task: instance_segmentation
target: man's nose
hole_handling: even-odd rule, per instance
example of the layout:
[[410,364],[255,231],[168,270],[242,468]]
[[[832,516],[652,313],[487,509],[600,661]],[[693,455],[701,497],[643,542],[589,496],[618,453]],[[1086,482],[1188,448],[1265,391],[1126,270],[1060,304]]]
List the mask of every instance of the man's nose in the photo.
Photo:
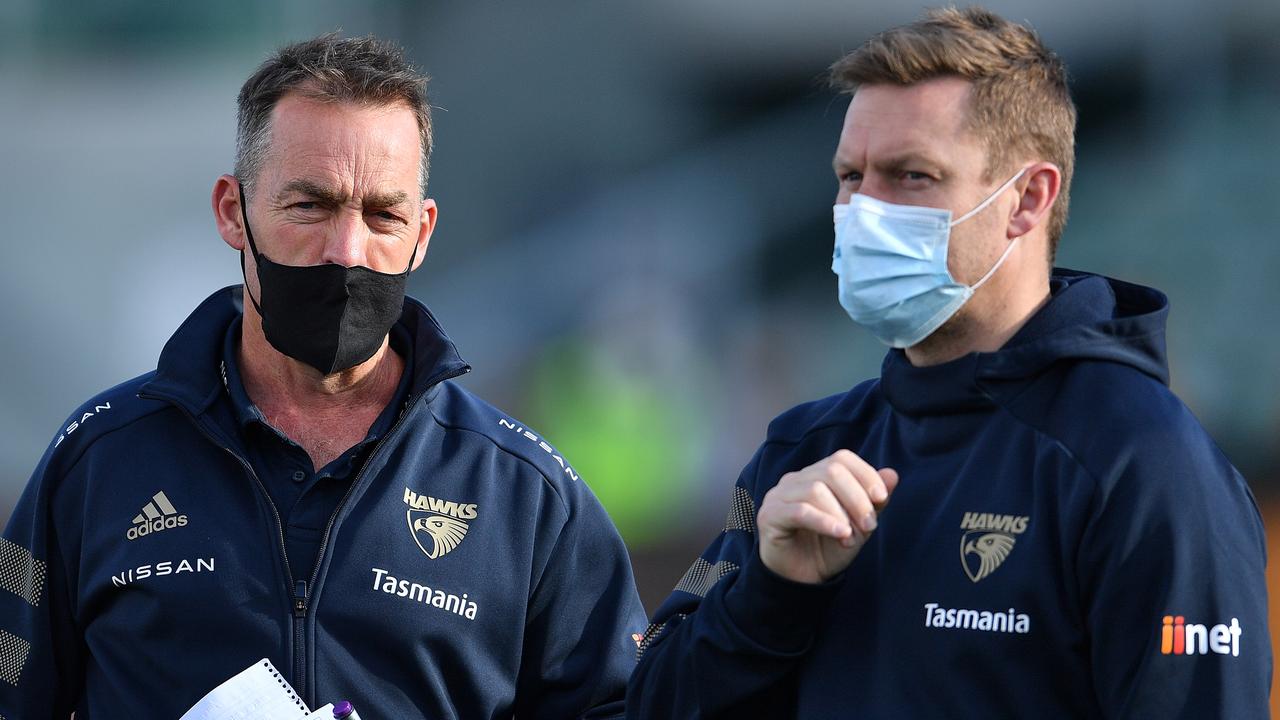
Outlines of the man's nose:
[[330,236],[327,240],[322,262],[336,264],[345,267],[350,267],[367,265],[365,254],[368,242],[369,230],[360,211],[345,208],[334,217]]

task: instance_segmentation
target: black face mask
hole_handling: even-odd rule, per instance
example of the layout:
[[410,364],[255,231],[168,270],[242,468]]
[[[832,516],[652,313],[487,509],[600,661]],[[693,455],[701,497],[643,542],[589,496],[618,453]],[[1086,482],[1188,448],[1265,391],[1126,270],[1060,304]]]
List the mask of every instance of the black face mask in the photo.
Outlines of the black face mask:
[[[416,258],[416,244],[408,266],[399,274],[382,273],[363,266],[347,267],[330,263],[312,266],[277,265],[258,252],[248,223],[244,192],[241,186],[241,205],[249,247],[255,259],[261,303],[245,290],[261,317],[265,338],[279,352],[309,365],[326,375],[353,367],[369,359],[381,346],[389,331],[402,312],[407,276]],[[243,250],[240,263],[244,272]]]

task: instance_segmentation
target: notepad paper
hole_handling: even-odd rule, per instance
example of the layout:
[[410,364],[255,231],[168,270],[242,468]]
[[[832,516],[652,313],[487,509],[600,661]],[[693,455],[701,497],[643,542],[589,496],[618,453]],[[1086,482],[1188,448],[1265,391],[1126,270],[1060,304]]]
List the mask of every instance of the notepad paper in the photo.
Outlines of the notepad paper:
[[265,717],[274,720],[332,720],[332,705],[328,704],[312,713],[288,682],[267,658],[263,658],[215,688],[184,714],[180,720],[260,720]]

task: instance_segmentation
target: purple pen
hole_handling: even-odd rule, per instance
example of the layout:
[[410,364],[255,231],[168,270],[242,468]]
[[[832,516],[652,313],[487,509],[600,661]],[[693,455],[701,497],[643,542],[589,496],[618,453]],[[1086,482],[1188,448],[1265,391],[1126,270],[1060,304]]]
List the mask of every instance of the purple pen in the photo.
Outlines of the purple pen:
[[360,720],[360,716],[355,710],[352,704],[345,699],[334,704],[333,709],[333,717],[337,720]]

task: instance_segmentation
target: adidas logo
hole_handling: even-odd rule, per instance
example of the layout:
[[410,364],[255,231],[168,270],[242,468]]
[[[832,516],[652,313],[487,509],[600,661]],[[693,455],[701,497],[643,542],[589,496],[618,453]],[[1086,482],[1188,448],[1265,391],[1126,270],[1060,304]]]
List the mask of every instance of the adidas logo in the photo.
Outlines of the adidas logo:
[[151,501],[142,508],[142,512],[132,518],[133,526],[127,531],[126,536],[128,540],[134,540],[152,533],[188,525],[188,515],[178,513],[162,490],[153,496]]

